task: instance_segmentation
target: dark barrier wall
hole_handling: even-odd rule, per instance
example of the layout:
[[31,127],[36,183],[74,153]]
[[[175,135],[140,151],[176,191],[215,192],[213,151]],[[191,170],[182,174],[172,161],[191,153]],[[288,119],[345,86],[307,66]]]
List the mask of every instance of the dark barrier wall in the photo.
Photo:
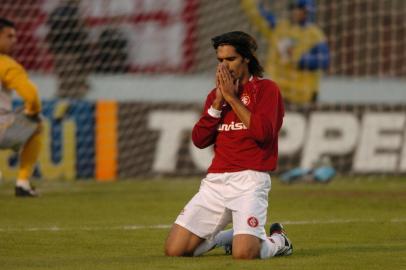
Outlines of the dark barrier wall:
[[[62,179],[96,178],[104,181],[103,175],[108,175],[107,180],[140,176],[171,175],[194,175],[203,174],[211,163],[212,149],[197,149],[191,142],[191,131],[201,112],[201,104],[172,103],[106,102],[93,103],[82,101],[66,103],[46,100],[43,104],[44,112],[44,143],[36,174],[45,179]],[[298,166],[308,168],[323,160],[329,160],[338,171],[343,174],[406,174],[406,105],[391,106],[387,105],[338,105],[327,104],[302,107],[287,106],[279,141],[279,173]],[[16,154],[9,151],[0,151],[0,169],[5,179],[16,179]]]
[[[345,174],[349,173],[364,174],[377,173],[402,174],[406,173],[406,105],[393,106],[337,105],[328,104],[303,107],[287,106],[283,128],[280,135],[280,153],[279,172],[298,166],[305,167],[311,167],[323,157],[327,157],[340,172]],[[119,146],[119,175],[124,178],[144,174],[164,174],[185,175],[205,172],[211,160],[211,149],[199,150],[191,144],[190,136],[191,130],[200,113],[201,107],[195,104],[155,104],[128,103],[120,105]]]

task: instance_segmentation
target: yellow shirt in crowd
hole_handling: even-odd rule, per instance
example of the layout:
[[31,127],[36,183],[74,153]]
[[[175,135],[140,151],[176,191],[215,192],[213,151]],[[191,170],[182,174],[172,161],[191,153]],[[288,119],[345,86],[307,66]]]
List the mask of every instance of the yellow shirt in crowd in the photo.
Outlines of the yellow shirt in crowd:
[[[300,69],[298,66],[299,61],[303,55],[313,48],[317,44],[321,42],[325,42],[326,38],[320,28],[313,24],[302,27],[287,20],[282,20],[278,22],[274,28],[271,28],[266,20],[260,14],[256,6],[256,2],[251,0],[242,0],[242,7],[258,30],[268,40],[269,46],[265,66],[265,72],[279,85],[282,94],[285,100],[294,103],[301,104],[305,104],[312,101],[313,97],[319,90],[319,83],[322,72],[321,70],[310,70]],[[292,48],[291,55],[282,55],[279,48],[288,45]]]

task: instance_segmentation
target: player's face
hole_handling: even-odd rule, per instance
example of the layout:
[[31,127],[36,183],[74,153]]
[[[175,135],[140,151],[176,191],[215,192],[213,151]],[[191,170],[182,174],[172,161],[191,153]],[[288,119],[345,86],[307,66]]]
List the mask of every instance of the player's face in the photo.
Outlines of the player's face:
[[224,63],[231,74],[234,80],[240,80],[240,82],[246,82],[249,78],[248,61],[241,56],[241,55],[237,53],[234,47],[230,45],[222,45],[217,48],[217,58],[220,63]]
[[7,54],[9,54],[11,51],[16,42],[16,32],[14,28],[10,27],[5,27],[1,30],[0,31],[0,53]]
[[305,10],[301,8],[296,7],[291,10],[291,18],[292,22],[296,24],[300,24],[304,22],[306,19],[306,12]]

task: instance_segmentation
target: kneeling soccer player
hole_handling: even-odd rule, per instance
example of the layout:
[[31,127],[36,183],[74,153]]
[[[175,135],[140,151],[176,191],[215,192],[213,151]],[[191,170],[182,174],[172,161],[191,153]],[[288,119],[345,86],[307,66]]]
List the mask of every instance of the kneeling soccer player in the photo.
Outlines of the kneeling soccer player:
[[[276,169],[278,154],[278,133],[282,125],[284,113],[284,107],[278,86],[273,81],[262,78],[263,70],[255,54],[257,42],[245,32],[236,31],[223,34],[211,39],[219,62],[216,74],[216,87],[208,95],[202,115],[193,128],[192,139],[196,147],[203,148],[213,145],[215,154],[207,175],[202,181],[199,192],[193,197],[178,216],[165,243],[165,255],[170,256],[198,256],[215,247],[232,245],[232,254],[235,259],[269,258],[278,255],[291,255],[293,247],[279,222],[271,226],[271,236],[267,237],[265,230],[268,202],[268,194],[271,188],[271,180],[268,172]],[[222,231],[231,221],[233,226],[232,230]]]

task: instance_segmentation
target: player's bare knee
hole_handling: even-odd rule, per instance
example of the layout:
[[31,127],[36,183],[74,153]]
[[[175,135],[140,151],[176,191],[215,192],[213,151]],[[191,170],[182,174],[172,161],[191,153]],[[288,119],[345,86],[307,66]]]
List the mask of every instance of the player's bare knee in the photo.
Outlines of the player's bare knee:
[[259,258],[259,256],[258,252],[255,251],[257,250],[241,249],[234,251],[234,248],[232,253],[233,259],[244,260],[249,260]]
[[182,254],[173,249],[165,249],[165,256],[172,257],[180,257]]
[[232,255],[234,259],[255,259],[259,257],[259,251],[260,253],[259,247],[252,246],[248,245],[239,245],[237,246],[233,245]]
[[183,254],[182,250],[172,245],[168,244],[165,245],[165,249],[164,251],[166,256],[175,257],[183,256]]
[[184,250],[184,249],[177,247],[173,245],[166,245],[165,248],[165,255],[171,257],[188,257],[193,256],[193,252],[189,252]]
[[256,236],[240,234],[235,236],[233,240],[233,244],[232,255],[234,259],[255,259],[259,257],[260,251],[260,240]]
[[164,252],[166,256],[175,257],[192,256],[193,254],[193,252],[188,252],[182,244],[176,243],[173,241],[167,241],[165,244]]

